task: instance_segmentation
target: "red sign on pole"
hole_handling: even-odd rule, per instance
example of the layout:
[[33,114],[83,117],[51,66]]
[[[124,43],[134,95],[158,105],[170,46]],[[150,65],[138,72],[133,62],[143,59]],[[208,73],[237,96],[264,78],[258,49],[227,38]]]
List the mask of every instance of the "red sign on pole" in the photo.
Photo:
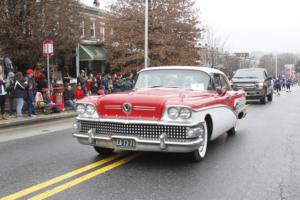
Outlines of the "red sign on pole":
[[46,58],[47,57],[53,56],[53,48],[54,50],[53,45],[53,40],[52,40],[46,39],[48,40],[44,40],[43,43],[43,54]]

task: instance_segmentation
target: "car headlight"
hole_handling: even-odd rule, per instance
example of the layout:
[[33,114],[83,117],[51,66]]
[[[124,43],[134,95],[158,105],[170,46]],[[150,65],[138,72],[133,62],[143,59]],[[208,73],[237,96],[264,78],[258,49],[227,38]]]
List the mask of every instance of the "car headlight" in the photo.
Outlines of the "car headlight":
[[95,112],[96,111],[95,106],[91,105],[87,105],[86,108],[86,113],[89,115],[93,115]]
[[178,108],[174,107],[172,107],[168,109],[168,116],[172,119],[177,119],[179,116],[179,112]]
[[81,104],[79,104],[78,106],[77,104],[76,112],[79,114],[84,114],[86,110],[85,106]]
[[188,119],[191,118],[192,115],[192,111],[190,109],[186,108],[182,108],[180,111],[180,118],[184,119]]
[[257,83],[258,88],[263,88],[264,86],[264,82],[261,82]]

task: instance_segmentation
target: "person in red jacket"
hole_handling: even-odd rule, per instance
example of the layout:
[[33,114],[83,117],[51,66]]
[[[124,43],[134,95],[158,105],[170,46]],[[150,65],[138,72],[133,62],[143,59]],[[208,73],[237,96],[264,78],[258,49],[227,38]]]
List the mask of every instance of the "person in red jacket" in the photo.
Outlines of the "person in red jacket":
[[92,85],[91,87],[93,81],[93,77],[94,79],[93,74],[90,74],[88,79],[86,81],[86,85],[87,95],[90,96],[91,94],[91,92],[92,88],[91,90]]
[[75,98],[77,100],[82,99],[84,96],[84,91],[82,89],[81,85],[79,84],[78,83],[77,87],[74,92]]

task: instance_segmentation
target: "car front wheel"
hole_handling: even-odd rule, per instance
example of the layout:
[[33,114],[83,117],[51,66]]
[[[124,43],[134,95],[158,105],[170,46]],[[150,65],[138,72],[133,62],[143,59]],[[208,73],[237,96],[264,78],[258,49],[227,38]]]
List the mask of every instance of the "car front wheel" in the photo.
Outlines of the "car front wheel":
[[271,102],[272,102],[273,98],[273,92],[271,92],[268,96],[268,101]]
[[100,147],[94,146],[95,151],[101,155],[105,156],[109,156],[109,155],[113,154],[114,149],[113,151],[113,149],[109,149]]
[[205,130],[203,134],[199,137],[202,138],[202,141],[199,148],[196,150],[192,152],[191,151],[192,161],[197,162],[198,162],[204,159],[205,156],[207,151],[208,141],[207,126],[205,122],[204,126]]

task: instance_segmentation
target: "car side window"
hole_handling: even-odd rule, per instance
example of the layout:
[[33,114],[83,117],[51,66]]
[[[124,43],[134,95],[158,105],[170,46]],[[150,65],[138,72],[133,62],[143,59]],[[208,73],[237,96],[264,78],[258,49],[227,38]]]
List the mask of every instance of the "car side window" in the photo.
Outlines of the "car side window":
[[215,85],[212,77],[210,77],[210,80],[208,85],[207,90],[215,90]]
[[226,82],[226,78],[222,75],[220,75],[220,79],[221,83],[222,86],[220,86],[224,89],[229,90],[230,88],[227,81]]
[[220,75],[219,74],[215,74],[213,75],[214,79],[214,83],[216,88],[218,87],[222,87],[221,78],[220,80]]
[[214,74],[214,81],[215,87],[219,87],[223,89],[230,90],[230,87],[225,77],[221,74]]

